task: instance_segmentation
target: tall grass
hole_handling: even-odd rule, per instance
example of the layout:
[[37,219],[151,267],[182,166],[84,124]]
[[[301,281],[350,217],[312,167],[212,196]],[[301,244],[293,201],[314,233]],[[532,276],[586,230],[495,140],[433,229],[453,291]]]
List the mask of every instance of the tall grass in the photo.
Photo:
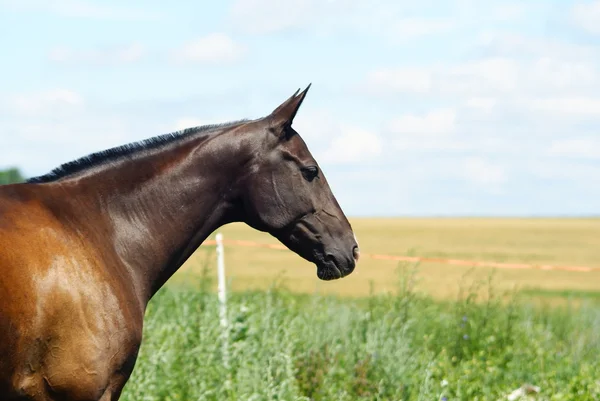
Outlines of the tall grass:
[[600,311],[593,303],[549,308],[528,305],[518,294],[495,293],[492,280],[465,288],[457,300],[445,302],[435,301],[414,291],[415,273],[410,268],[401,274],[398,295],[373,296],[363,299],[341,299],[331,296],[293,294],[285,289],[275,288],[262,292],[233,293],[230,299],[230,365],[228,370],[223,365],[217,298],[206,286],[184,289],[164,288],[149,305],[146,321],[144,341],[136,368],[122,398],[126,400],[470,400],[498,400],[525,383],[540,386],[536,400],[600,400]]

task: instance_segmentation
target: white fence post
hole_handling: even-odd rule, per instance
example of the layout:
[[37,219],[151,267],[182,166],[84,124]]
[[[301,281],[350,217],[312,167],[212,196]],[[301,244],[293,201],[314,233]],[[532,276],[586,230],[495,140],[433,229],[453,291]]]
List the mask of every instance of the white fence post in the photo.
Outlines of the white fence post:
[[229,368],[229,351],[228,330],[227,307],[226,286],[224,255],[223,236],[221,233],[217,233],[216,238],[216,251],[217,257],[218,279],[218,297],[220,304],[220,323],[222,328],[223,344],[223,354],[224,364],[226,368]]

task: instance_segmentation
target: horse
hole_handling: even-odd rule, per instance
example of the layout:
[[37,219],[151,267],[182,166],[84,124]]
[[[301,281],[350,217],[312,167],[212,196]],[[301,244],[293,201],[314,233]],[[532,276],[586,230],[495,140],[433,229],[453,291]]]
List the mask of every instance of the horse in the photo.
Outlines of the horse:
[[259,231],[269,233],[296,254],[315,265],[317,277],[326,281],[342,278],[354,272],[360,253],[352,227],[333,194],[321,169],[292,123],[311,85],[302,91],[298,90],[265,117],[191,128],[95,153],[60,166],[47,174],[32,178],[23,183],[0,187],[0,399],[7,401],[117,401],[135,366],[141,343],[146,307],[154,295],[207,238],[219,227],[234,222],[244,223]]

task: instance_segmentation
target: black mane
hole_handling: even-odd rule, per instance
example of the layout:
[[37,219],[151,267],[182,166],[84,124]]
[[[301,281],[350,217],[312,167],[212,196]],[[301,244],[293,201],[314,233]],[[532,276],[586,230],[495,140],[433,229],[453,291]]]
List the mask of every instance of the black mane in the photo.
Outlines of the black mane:
[[26,183],[46,183],[56,181],[94,167],[112,162],[131,155],[159,148],[167,144],[173,143],[197,134],[205,133],[209,133],[219,129],[228,128],[250,120],[238,120],[226,123],[206,125],[182,130],[162,135],[136,142],[97,152],[70,162],[63,164],[44,175],[28,179]]

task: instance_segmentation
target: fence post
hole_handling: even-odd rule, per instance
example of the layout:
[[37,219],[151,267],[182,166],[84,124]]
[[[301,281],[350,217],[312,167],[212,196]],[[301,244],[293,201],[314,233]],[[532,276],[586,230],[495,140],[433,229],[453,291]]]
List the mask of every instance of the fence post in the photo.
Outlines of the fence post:
[[229,348],[228,329],[227,308],[226,283],[223,238],[222,233],[217,233],[216,238],[216,251],[217,257],[218,279],[218,297],[220,305],[220,323],[222,328],[223,344],[222,343],[223,351],[223,356],[224,364],[227,369],[229,368]]

